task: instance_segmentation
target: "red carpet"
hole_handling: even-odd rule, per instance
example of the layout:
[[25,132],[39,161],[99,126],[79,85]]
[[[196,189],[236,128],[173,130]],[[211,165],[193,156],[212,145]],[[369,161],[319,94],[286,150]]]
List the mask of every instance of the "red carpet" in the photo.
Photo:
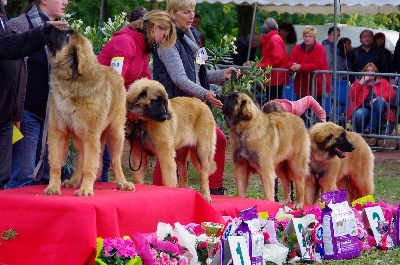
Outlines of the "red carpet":
[[213,203],[208,203],[196,190],[143,185],[136,185],[136,191],[118,191],[114,183],[95,183],[95,195],[91,197],[78,197],[74,196],[75,189],[62,188],[62,196],[50,196],[43,193],[45,186],[36,186],[0,191],[1,208],[0,213],[0,232],[12,228],[20,235],[8,241],[0,240],[0,264],[89,264],[93,264],[96,253],[96,237],[119,237],[125,235],[132,236],[134,232],[156,232],[157,222],[189,224],[207,221],[223,223],[223,216],[237,216],[239,211],[257,205],[259,211],[267,211],[274,214],[278,209],[280,204],[254,199],[242,199],[226,196],[213,196]]

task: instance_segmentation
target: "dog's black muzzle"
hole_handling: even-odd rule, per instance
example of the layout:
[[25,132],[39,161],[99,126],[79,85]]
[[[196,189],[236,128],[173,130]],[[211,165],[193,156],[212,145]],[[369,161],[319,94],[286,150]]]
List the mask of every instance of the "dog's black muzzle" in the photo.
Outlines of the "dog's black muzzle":
[[221,103],[222,101],[223,105],[222,110],[225,115],[232,115],[238,102],[239,92],[235,91],[233,91],[225,95],[221,96],[222,98]]
[[75,31],[71,30],[60,30],[54,26],[48,23],[44,23],[46,24],[43,27],[43,34],[45,37],[46,43],[49,48],[51,54],[54,55],[67,43],[69,42],[70,35]]

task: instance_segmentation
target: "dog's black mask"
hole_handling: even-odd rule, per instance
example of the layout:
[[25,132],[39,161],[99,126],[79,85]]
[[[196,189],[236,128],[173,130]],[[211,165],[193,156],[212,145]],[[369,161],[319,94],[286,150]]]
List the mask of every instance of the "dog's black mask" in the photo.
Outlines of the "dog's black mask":
[[220,100],[223,104],[222,110],[225,115],[232,115],[235,109],[235,107],[238,103],[238,100],[239,92],[235,91],[233,91],[225,95],[220,95],[219,98]]
[[64,44],[69,42],[70,35],[74,33],[74,31],[72,30],[60,30],[54,26],[48,23],[44,23],[46,24],[43,27],[43,33],[45,37],[46,43],[49,48],[51,55],[55,55],[64,45]]
[[[331,156],[338,156],[339,158],[343,158],[347,157],[346,152],[353,152],[351,151],[355,150],[355,146],[351,143],[348,140],[345,133],[342,133],[339,138],[336,139],[334,144],[333,144],[325,151],[328,151]],[[326,140],[329,141],[329,139]]]
[[150,105],[147,106],[146,112],[149,118],[150,118],[156,121],[163,122],[167,120],[171,119],[171,115],[168,111],[168,100],[162,97],[163,96],[158,96],[157,98],[150,101]]

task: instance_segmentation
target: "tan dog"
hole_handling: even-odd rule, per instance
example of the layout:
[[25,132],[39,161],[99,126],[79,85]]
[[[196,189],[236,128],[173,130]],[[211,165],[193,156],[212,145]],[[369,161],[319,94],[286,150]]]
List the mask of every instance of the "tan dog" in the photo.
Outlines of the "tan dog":
[[210,109],[206,104],[196,98],[180,97],[168,100],[168,96],[162,84],[156,81],[146,79],[142,79],[133,83],[128,91],[127,100],[128,116],[135,116],[136,124],[134,124],[130,133],[134,137],[129,140],[133,143],[132,158],[134,167],[139,169],[134,175],[134,183],[143,184],[148,164],[148,156],[155,156],[159,160],[162,173],[163,186],[177,187],[177,168],[179,177],[179,187],[187,187],[187,162],[190,154],[192,163],[199,174],[201,179],[201,191],[206,200],[211,201],[208,176],[216,170],[214,159],[216,139],[215,122]]
[[297,116],[290,113],[275,113],[267,114],[259,110],[248,95],[234,91],[223,97],[223,111],[226,123],[230,130],[230,144],[235,168],[234,172],[237,188],[237,195],[245,198],[251,173],[256,173],[260,175],[265,199],[273,201],[274,197],[274,181],[276,177],[275,169],[281,161],[284,166],[284,173],[280,170],[278,176],[282,178],[282,182],[284,191],[284,204],[288,204],[290,201],[291,182],[294,181],[296,186],[296,197],[295,208],[302,208],[304,204],[304,187],[305,179],[308,173],[308,168],[310,145],[309,136],[303,121]]
[[356,199],[374,193],[373,175],[374,157],[369,146],[361,136],[354,132],[348,132],[342,127],[330,122],[325,123],[319,123],[312,126],[309,130],[311,141],[310,176],[307,177],[306,186],[306,204],[312,204],[316,203],[320,192],[325,192],[340,189],[347,189],[347,196],[349,204]]
[[50,171],[50,181],[48,186],[45,190],[45,194],[61,194],[60,187],[61,166],[64,162],[70,136],[71,134],[78,154],[76,169],[71,179],[63,182],[63,187],[75,187],[81,184],[80,189],[76,191],[75,195],[82,196],[93,195],[93,185],[100,166],[101,149],[107,141],[111,157],[111,164],[114,171],[117,187],[123,190],[134,190],[133,184],[126,181],[121,165],[121,158],[123,149],[124,133],[124,126],[126,114],[126,95],[123,79],[114,69],[99,64],[92,48],[91,42],[77,32],[72,30],[61,31],[53,27],[45,27],[45,33],[51,53],[50,59],[51,69],[51,92],[49,98],[49,119],[48,140]]

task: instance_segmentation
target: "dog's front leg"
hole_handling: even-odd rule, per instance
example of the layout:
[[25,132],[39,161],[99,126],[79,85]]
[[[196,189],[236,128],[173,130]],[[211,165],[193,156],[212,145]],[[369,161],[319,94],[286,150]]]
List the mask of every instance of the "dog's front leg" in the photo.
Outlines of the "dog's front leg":
[[66,150],[68,144],[69,136],[66,132],[60,131],[55,125],[56,121],[52,122],[50,118],[49,124],[48,137],[48,142],[50,173],[50,178],[49,183],[46,189],[44,190],[45,194],[61,194],[61,166],[65,159],[65,155],[64,150]]

